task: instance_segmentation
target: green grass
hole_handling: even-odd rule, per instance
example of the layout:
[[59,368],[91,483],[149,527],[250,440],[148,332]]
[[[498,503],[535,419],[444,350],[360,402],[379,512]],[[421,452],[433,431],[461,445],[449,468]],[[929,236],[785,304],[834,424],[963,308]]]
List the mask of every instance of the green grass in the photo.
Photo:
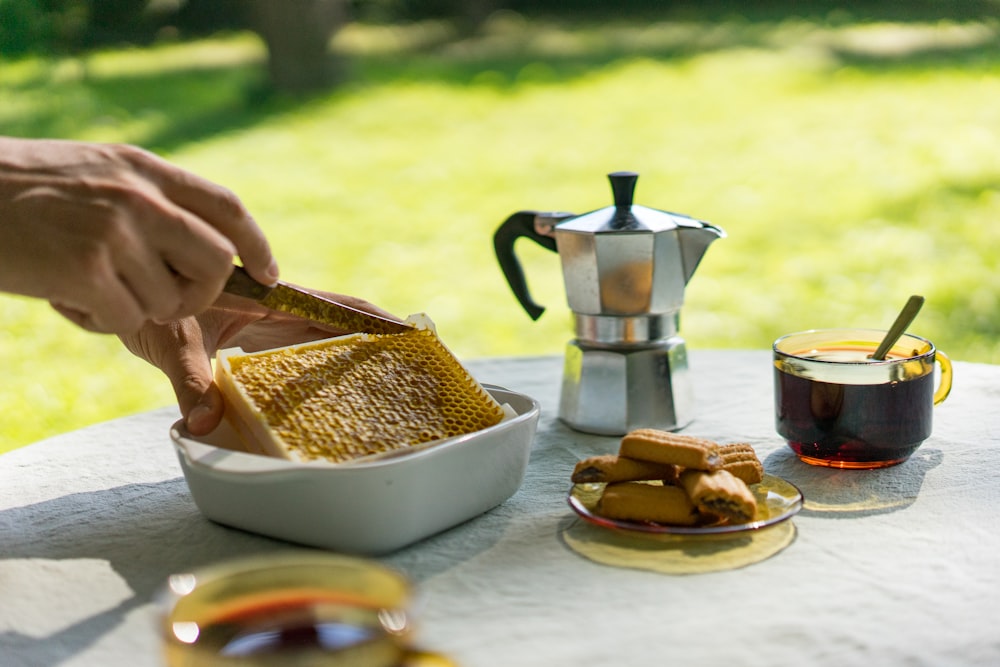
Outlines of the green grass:
[[[887,326],[910,293],[924,294],[928,301],[913,328],[958,359],[1000,363],[1000,224],[1000,49],[995,21],[854,21],[844,15],[803,18],[708,17],[688,14],[664,20],[565,23],[501,15],[481,37],[461,39],[441,23],[399,27],[354,25],[339,35],[334,46],[352,59],[353,81],[335,91],[300,101],[260,95],[262,48],[247,34],[141,50],[94,53],[81,60],[25,59],[0,66],[0,133],[139,143],[238,192],[269,234],[287,280],[364,297],[400,315],[426,311],[459,357],[560,353],[570,334],[557,257],[527,243],[517,246],[537,300],[551,307],[539,322],[531,322],[508,291],[492,254],[491,233],[511,213],[526,208],[588,211],[611,203],[605,173],[624,168],[640,172],[637,202],[706,219],[726,229],[729,237],[713,245],[689,286],[681,330],[691,348],[766,348],[781,332],[822,326]],[[80,332],[40,302],[0,295],[1,451],[86,424],[173,402],[169,387],[159,372],[127,354],[115,339]]]

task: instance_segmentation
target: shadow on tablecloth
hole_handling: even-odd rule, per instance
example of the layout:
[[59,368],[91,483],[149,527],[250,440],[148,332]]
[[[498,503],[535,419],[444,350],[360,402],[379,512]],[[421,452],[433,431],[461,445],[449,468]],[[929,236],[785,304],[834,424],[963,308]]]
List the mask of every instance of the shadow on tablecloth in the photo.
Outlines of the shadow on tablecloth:
[[[3,588],[44,590],[54,614],[74,619],[66,624],[54,622],[52,631],[40,637],[20,631],[18,599],[4,596],[4,623],[0,625],[0,639],[5,665],[55,665],[86,650],[150,600],[169,575],[230,558],[290,549],[288,544],[217,525],[204,518],[193,503],[183,477],[160,482],[130,484],[103,490],[71,494],[55,499],[0,511],[0,580],[15,575],[26,581],[7,581]],[[74,608],[93,608],[95,600],[80,601],[73,597],[93,592],[93,582],[78,584],[72,580],[84,570],[109,587],[118,589],[101,612],[82,617],[67,610]],[[31,601],[24,600],[24,614],[31,619]],[[74,568],[62,564],[75,561]]]
[[906,508],[916,500],[928,472],[942,463],[944,456],[942,450],[931,448],[921,448],[909,460],[892,467],[870,470],[849,470],[810,465],[802,462],[789,448],[773,452],[764,459],[764,466],[768,473],[784,478],[800,488],[805,499],[802,515],[831,518],[852,518],[893,512]]

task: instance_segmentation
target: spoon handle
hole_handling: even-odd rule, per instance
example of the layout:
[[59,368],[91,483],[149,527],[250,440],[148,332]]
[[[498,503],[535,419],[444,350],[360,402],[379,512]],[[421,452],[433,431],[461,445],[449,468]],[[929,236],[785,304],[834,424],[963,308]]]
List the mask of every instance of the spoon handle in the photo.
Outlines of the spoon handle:
[[875,360],[884,360],[889,351],[912,322],[920,310],[924,302],[924,297],[919,295],[912,295],[908,300],[871,358]]

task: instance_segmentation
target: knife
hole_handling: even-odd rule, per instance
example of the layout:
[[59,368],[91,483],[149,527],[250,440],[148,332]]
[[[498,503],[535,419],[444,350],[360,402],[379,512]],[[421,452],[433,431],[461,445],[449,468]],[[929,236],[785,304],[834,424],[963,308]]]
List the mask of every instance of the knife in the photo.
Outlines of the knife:
[[222,291],[233,295],[254,300],[265,307],[302,317],[350,333],[363,333],[384,334],[399,333],[414,329],[411,325],[363,311],[341,303],[333,299],[315,294],[281,281],[272,287],[258,282],[251,277],[242,266],[235,265],[233,270]]

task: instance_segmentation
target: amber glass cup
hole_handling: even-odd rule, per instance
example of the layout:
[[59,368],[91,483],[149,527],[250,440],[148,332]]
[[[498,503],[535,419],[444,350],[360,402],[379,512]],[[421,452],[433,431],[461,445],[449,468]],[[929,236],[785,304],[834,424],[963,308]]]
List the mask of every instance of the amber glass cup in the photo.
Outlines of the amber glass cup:
[[243,559],[172,575],[157,599],[167,665],[171,667],[283,666],[348,665],[363,667],[401,667],[413,665],[446,665],[450,662],[410,650],[412,588],[406,577],[369,560],[322,553],[296,552],[289,554]]
[[[952,375],[950,359],[929,341],[911,334],[903,334],[883,361],[870,358],[885,335],[885,331],[858,329],[828,329],[794,333],[778,339],[773,346],[776,429],[799,458],[809,464],[839,468],[862,469],[887,467],[906,461],[932,432],[933,407],[944,401],[951,389]],[[935,367],[940,368],[939,381],[935,387]]]

